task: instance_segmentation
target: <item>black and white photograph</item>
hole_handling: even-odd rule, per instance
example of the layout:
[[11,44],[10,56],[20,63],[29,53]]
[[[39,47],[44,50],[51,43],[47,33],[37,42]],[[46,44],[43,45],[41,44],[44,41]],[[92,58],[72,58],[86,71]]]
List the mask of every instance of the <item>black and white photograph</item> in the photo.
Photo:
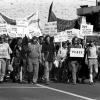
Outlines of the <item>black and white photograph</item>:
[[0,0],[0,100],[100,100],[100,0]]

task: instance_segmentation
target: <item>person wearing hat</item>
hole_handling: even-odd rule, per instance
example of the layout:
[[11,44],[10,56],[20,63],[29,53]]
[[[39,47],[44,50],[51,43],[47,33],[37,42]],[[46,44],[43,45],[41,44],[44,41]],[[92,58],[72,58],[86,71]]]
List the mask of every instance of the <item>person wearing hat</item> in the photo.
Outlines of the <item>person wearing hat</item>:
[[35,35],[32,39],[31,43],[28,44],[28,73],[29,71],[28,76],[28,80],[29,84],[31,82],[34,84],[36,84],[38,79],[39,63],[41,59],[41,48],[39,43],[38,42],[37,36],[36,38]]

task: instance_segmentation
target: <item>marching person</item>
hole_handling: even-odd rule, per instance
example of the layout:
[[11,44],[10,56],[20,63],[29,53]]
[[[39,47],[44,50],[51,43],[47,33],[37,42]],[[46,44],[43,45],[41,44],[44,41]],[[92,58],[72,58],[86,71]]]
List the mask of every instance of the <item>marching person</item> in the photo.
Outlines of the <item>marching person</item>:
[[56,60],[58,62],[58,66],[54,66],[58,68],[56,68],[57,70],[56,74],[57,73],[56,75],[57,77],[58,82],[59,81],[64,80],[62,79],[63,75],[62,77],[62,73],[66,68],[65,69],[66,65],[66,61],[67,55],[68,50],[67,43],[63,43],[59,49],[57,54],[55,62]]
[[22,73],[21,71],[22,77],[22,83],[26,83],[28,77],[27,73],[28,75],[27,71],[27,67],[28,63],[27,62],[28,48],[28,38],[25,36],[22,41],[22,48],[21,52],[22,60],[21,67],[22,65]]
[[28,71],[29,73],[28,78],[28,82],[31,83],[32,81],[32,84],[36,84],[38,79],[39,63],[40,61],[41,63],[41,48],[39,43],[38,42],[37,36],[36,38],[35,35],[32,39],[31,43],[28,44],[28,50],[29,48],[28,53]]
[[46,36],[44,42],[44,43],[42,47],[42,51],[43,59],[45,63],[44,76],[46,84],[48,85],[50,80],[50,74],[52,67],[55,55],[55,47],[53,41],[52,42],[50,36]]
[[[72,80],[73,80],[73,85],[75,85],[77,80],[77,73],[80,66],[79,62],[80,61],[79,58],[76,57],[69,57],[69,60],[70,60],[71,71],[72,70]],[[72,39],[72,45],[71,45],[69,50],[70,50],[71,48],[81,48],[81,46],[79,45],[79,43],[78,43],[78,38],[77,37],[75,37]],[[69,52],[71,52],[69,51]]]
[[20,75],[21,68],[22,58],[21,54],[22,46],[22,38],[18,38],[17,44],[16,44],[13,52],[13,56],[12,60],[13,62],[12,61],[13,68],[13,72],[11,74],[11,78],[13,81],[14,82],[18,81],[19,79],[21,82],[20,77],[23,77],[21,76]]
[[[95,76],[98,72],[98,58],[97,60],[98,56],[98,53],[97,48],[94,42],[92,41],[91,41],[88,48],[87,49],[87,54],[88,62],[90,73],[89,72],[90,79],[89,80],[90,84],[93,84],[94,81],[92,80],[95,78],[94,74]],[[94,70],[93,71],[93,69],[94,69]],[[94,71],[96,72],[93,72]]]
[[10,59],[10,55],[12,52],[10,48],[8,43],[5,43],[4,39],[6,38],[2,35],[1,37],[0,46],[1,50],[4,50],[1,52],[0,61],[0,82],[3,82],[4,81],[4,77],[6,72],[6,63],[7,59]]

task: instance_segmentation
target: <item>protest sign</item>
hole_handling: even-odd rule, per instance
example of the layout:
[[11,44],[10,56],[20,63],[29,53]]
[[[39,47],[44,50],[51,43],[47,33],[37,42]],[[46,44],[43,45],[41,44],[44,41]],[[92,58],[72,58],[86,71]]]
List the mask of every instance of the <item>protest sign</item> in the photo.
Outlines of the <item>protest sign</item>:
[[17,34],[17,26],[13,25],[9,25],[8,28],[8,35],[13,38],[15,38]]
[[82,48],[71,48],[70,51],[70,57],[84,57],[84,49]]
[[25,35],[25,29],[26,28],[22,27],[17,26],[17,33],[16,37],[22,37],[22,39]]
[[27,19],[23,19],[25,18],[21,19],[17,19],[16,23],[17,21],[17,26],[22,27],[27,27],[28,25],[28,23]]
[[53,36],[57,35],[57,22],[56,21],[54,22],[49,22],[45,24],[44,30],[44,34],[47,35]]
[[0,24],[0,34],[2,35],[3,34],[7,34],[7,24]]
[[93,35],[93,25],[81,24],[80,33],[80,34],[84,36]]
[[67,39],[71,42],[73,38],[73,37],[77,36],[75,37],[82,38],[82,39],[84,38],[80,36],[80,30],[76,29],[70,29],[72,30],[67,30],[65,31],[67,35]]
[[66,32],[60,32],[59,35],[54,36],[54,41],[57,42],[63,42],[68,40],[67,37],[67,36]]
[[4,47],[4,45],[0,44],[0,58],[7,58],[7,53],[8,55],[7,51],[8,52],[7,48]]
[[41,30],[40,29],[36,23],[36,27],[35,25],[34,27],[35,23],[33,24],[28,26],[28,30],[29,30],[28,35],[31,39],[34,35],[35,36],[37,37],[42,36]]
[[26,35],[27,35],[29,31],[28,30],[28,23],[27,19],[23,18],[24,19],[17,19],[17,33],[16,37],[22,37],[22,38]]

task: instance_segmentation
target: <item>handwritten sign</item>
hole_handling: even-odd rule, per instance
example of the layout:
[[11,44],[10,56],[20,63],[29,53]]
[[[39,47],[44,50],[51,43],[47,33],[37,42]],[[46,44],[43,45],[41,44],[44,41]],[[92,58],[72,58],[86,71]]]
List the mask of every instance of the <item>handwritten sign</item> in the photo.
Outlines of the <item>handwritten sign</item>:
[[17,26],[13,25],[9,25],[8,31],[8,35],[13,38],[15,38],[17,34]]
[[0,34],[7,34],[7,24],[0,24]]
[[81,34],[85,36],[89,35],[93,35],[93,25],[81,24],[80,33]]
[[57,35],[57,22],[56,21],[54,22],[49,22],[45,24],[44,30],[44,34],[46,34],[47,36],[47,34],[51,36],[53,36]]
[[70,57],[84,57],[84,49],[82,48],[71,48],[70,51]]
[[7,48],[5,48],[1,43],[0,45],[0,58],[6,58],[8,56],[8,52]]
[[59,35],[54,36],[54,41],[57,42],[63,42],[68,40],[67,37],[67,36],[66,32],[60,32]]
[[17,22],[17,26],[23,27],[27,27],[28,25],[28,21],[25,19],[19,19],[15,22]]

